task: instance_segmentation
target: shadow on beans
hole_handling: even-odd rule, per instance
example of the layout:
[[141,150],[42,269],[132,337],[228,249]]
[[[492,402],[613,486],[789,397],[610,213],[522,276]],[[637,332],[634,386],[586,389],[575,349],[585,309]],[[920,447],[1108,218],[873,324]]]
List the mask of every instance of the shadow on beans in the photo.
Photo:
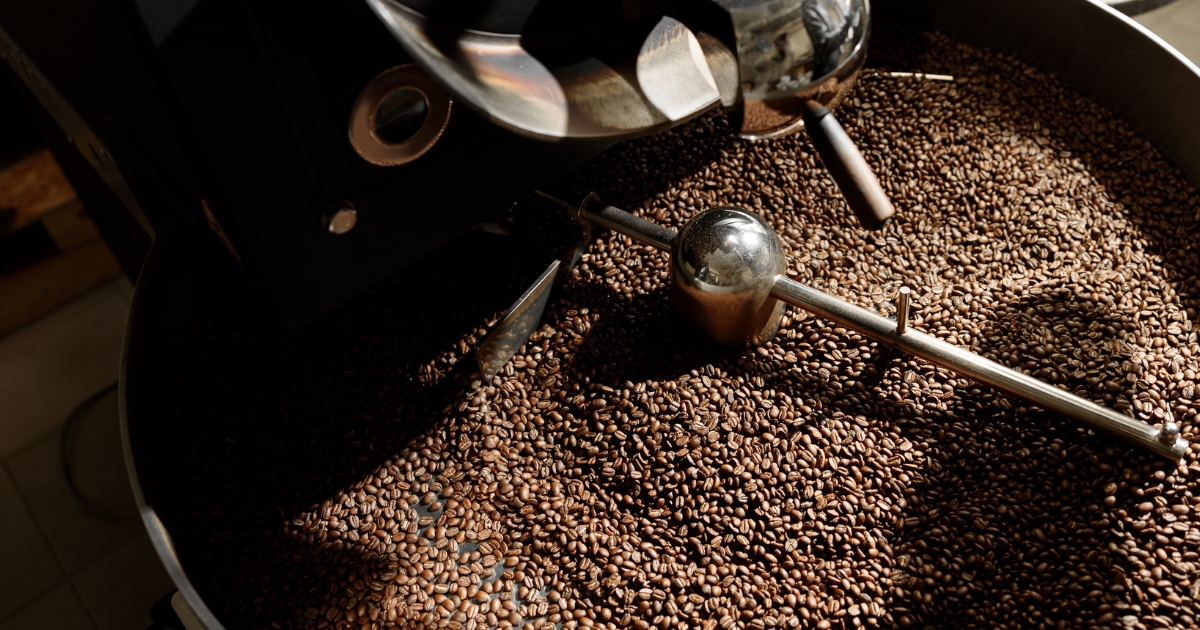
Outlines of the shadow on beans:
[[232,286],[219,307],[193,371],[192,400],[186,452],[182,462],[189,482],[179,493],[191,514],[192,530],[176,542],[186,570],[220,616],[234,627],[256,627],[273,621],[259,617],[262,598],[289,598],[302,608],[312,599],[298,589],[335,588],[344,575],[329,572],[328,564],[379,563],[379,556],[353,545],[341,550],[301,538],[293,546],[262,544],[265,540],[279,537],[294,515],[318,508],[324,499],[339,498],[390,459],[403,465],[398,453],[419,451],[422,436],[477,378],[471,335],[503,309],[553,256],[522,238],[469,233],[375,288],[296,332],[283,331],[258,308],[248,288]]
[[[1157,492],[1155,476],[1169,475],[1175,466],[1159,457],[1135,451],[1108,435],[1099,435],[1064,417],[1036,409],[980,386],[958,388],[951,412],[912,417],[898,425],[923,458],[919,474],[906,490],[906,503],[897,520],[892,600],[893,615],[903,626],[984,624],[1019,613],[1031,623],[1093,624],[1100,615],[1099,605],[1137,602],[1127,590],[1127,575],[1138,570],[1129,555],[1113,553],[1124,541],[1111,530],[1126,528],[1125,517],[1139,514],[1136,506]],[[1044,286],[996,309],[993,321],[974,340],[973,349],[1011,367],[1019,368],[1099,403],[1128,409],[1134,388],[1111,391],[1098,385],[1134,370],[1128,353],[1107,334],[1120,327],[1119,316],[1075,296],[1070,289]]]

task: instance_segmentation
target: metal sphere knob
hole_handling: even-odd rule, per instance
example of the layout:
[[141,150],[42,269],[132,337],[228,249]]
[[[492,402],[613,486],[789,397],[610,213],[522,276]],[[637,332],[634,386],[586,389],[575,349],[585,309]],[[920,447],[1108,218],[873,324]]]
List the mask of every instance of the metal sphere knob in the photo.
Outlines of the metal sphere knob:
[[721,343],[734,346],[759,345],[768,341],[776,335],[785,305],[770,295],[774,281],[786,269],[786,258],[780,238],[769,225],[755,214],[733,207],[718,207],[703,211],[688,222],[675,240],[672,250],[672,296],[677,311],[703,333]]
[[1180,427],[1174,421],[1167,421],[1162,426],[1157,435],[1157,439],[1163,444],[1174,445],[1178,439],[1180,434]]

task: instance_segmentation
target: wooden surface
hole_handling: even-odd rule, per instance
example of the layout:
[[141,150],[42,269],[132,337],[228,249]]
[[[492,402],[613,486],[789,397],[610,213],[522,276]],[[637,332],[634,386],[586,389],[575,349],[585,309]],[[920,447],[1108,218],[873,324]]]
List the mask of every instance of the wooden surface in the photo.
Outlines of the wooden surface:
[[100,238],[100,234],[81,204],[75,199],[42,216],[40,220],[59,250],[66,251]]
[[15,220],[7,231],[13,232],[37,220],[42,216],[67,204],[76,202],[76,193],[48,150],[42,149],[21,159],[0,171],[0,209],[9,208],[16,210]]
[[44,229],[55,246],[55,251],[18,269],[0,277],[0,335],[34,319],[70,300],[121,274],[121,269],[49,151],[40,150],[0,170],[0,209],[11,208],[15,210],[15,219],[6,231],[0,234],[0,255],[4,250],[7,236],[24,229]]

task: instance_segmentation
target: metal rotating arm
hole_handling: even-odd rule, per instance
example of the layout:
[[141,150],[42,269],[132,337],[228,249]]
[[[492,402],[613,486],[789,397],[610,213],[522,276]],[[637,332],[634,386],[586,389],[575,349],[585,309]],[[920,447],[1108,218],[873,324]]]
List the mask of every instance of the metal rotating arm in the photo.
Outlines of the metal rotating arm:
[[949,369],[961,376],[983,383],[1049,410],[1055,411],[1089,426],[1109,433],[1125,441],[1176,461],[1182,457],[1190,444],[1179,435],[1179,427],[1170,421],[1159,429],[1091,402],[910,327],[905,319],[891,320],[780,275],[776,280],[771,294],[787,303],[862,334],[867,337]]
[[[1176,461],[1180,459],[1189,447],[1189,442],[1180,436],[1179,427],[1173,422],[1167,422],[1159,429],[1104,407],[912,328],[908,321],[908,291],[902,290],[898,303],[898,318],[890,319],[778,274],[772,281],[770,295],[774,298],[855,331],[869,338],[953,371],[959,375],[987,385],[1115,436],[1131,444]],[[592,194],[577,207],[540,192],[541,197],[566,209],[581,222],[604,227],[661,250],[670,251],[677,243],[678,233],[601,202]],[[515,339],[511,330],[500,324],[489,339],[500,336],[507,339],[508,354],[500,357],[489,355],[488,365],[503,366],[533,330],[527,323],[522,328],[524,337]],[[518,309],[523,300],[536,299],[527,292],[513,309]],[[550,283],[539,281],[548,290]]]

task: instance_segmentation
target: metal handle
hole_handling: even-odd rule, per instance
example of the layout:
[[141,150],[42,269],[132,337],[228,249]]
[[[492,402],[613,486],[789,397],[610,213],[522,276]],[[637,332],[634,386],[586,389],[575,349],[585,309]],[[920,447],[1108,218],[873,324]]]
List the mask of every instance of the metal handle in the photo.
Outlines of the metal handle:
[[650,245],[660,250],[669,252],[677,235],[674,231],[631,214],[625,211],[603,203],[592,194],[580,205],[579,216],[583,220],[628,236],[644,244]]
[[809,100],[801,107],[806,129],[813,144],[849,206],[864,227],[871,230],[881,229],[895,215],[895,208],[857,147],[831,113],[819,103]]
[[676,232],[667,228],[641,218],[619,208],[603,203],[595,193],[590,193],[577,204],[561,199],[570,196],[553,194],[541,191],[534,191],[534,195],[567,211],[573,219],[585,225],[594,225],[609,229],[661,250],[669,252],[676,237]]
[[1171,422],[1165,423],[1161,430],[1096,404],[958,347],[906,326],[907,322],[894,321],[787,278],[779,275],[772,290],[773,296],[787,303],[861,333],[868,337],[954,371],[958,374],[1026,400],[1046,409],[1058,412],[1131,443],[1177,461],[1184,455],[1189,443],[1178,435],[1178,426]]

